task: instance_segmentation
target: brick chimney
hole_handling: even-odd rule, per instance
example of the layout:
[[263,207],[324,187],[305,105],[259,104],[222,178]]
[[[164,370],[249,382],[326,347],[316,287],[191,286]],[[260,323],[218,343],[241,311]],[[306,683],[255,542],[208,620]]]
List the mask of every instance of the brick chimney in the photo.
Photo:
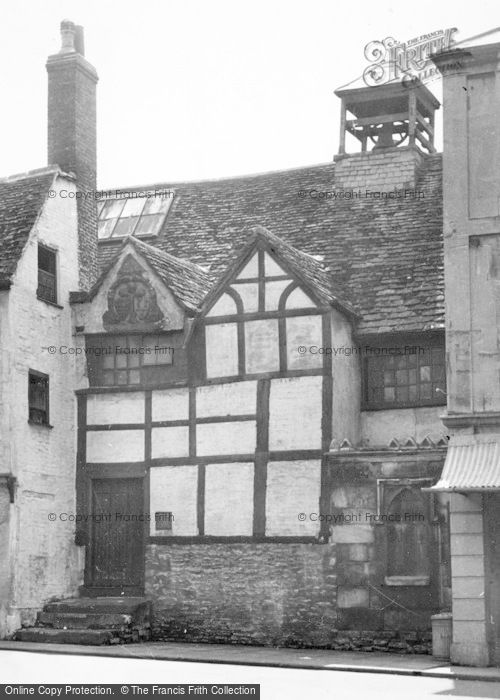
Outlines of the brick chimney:
[[[56,164],[66,172],[72,172],[76,175],[78,191],[86,192],[96,192],[96,86],[98,78],[95,68],[84,58],[83,28],[66,19],[61,24],[61,49],[58,53],[49,57],[46,64],[48,75],[48,164]],[[79,244],[80,288],[85,291],[91,287],[97,276],[97,227],[96,200],[92,197],[81,197],[77,201]]]
[[[336,165],[335,174],[336,186],[343,189],[364,189],[387,191],[403,188],[415,188],[421,164],[426,153],[434,153],[434,111],[440,106],[438,101],[424,85],[416,80],[409,85],[399,81],[379,86],[337,90],[336,94],[341,98],[341,128],[339,153],[335,158]],[[348,153],[346,149],[346,137],[359,146],[357,152]]]

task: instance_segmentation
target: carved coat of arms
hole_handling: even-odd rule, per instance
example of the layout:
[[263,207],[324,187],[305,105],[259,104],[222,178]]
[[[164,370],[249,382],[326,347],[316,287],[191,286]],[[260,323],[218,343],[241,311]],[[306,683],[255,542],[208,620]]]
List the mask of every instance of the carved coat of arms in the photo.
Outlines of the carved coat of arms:
[[127,329],[141,329],[147,326],[151,327],[159,321],[163,319],[163,315],[157,303],[156,292],[145,276],[143,269],[130,254],[124,261],[117,275],[117,279],[111,287],[108,293],[108,308],[103,316],[103,325],[106,330]]

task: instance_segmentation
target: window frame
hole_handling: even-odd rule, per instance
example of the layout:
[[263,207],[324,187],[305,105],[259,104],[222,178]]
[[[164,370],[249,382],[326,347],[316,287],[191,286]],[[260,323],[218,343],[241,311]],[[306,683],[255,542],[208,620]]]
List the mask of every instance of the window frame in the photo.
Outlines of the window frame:
[[[417,337],[407,336],[403,339],[392,336],[374,341],[367,339],[360,339],[359,344],[363,351],[361,364],[362,380],[362,393],[361,410],[366,411],[391,410],[397,409],[442,406],[446,406],[446,350],[444,337]],[[369,368],[370,360],[382,360],[391,358],[416,357],[415,367],[407,366],[401,369],[407,372],[411,369],[416,369],[416,381],[415,386],[419,387],[424,383],[429,383],[431,387],[431,395],[429,399],[422,399],[419,395],[418,399],[383,401],[370,398],[370,389],[376,385],[370,381],[371,370]],[[421,382],[420,377],[420,353],[388,354],[384,356],[367,356],[365,348],[369,345],[372,350],[379,347],[387,347],[403,349],[416,346],[425,347],[431,356],[428,363],[421,366],[431,366],[431,377],[429,382]],[[433,368],[442,366],[444,370],[442,392],[432,392],[432,387],[436,383],[432,378]],[[437,348],[442,351],[442,362],[433,362],[432,351]],[[379,371],[386,372],[390,371],[396,373],[398,368],[383,367],[381,362],[382,367]],[[396,390],[398,386],[396,380],[393,385]],[[413,384],[408,383],[401,386],[409,386]]]
[[[86,336],[87,365],[89,376],[89,383],[91,388],[115,388],[133,387],[138,389],[155,387],[159,384],[156,380],[144,381],[148,370],[174,367],[175,361],[175,344],[167,341],[169,333],[147,332],[125,332],[123,333],[99,334]],[[125,358],[138,357],[138,365],[131,365],[128,361],[124,367],[117,367],[116,358],[120,353],[105,353],[97,355],[88,349],[95,347],[118,347],[125,347],[124,342],[128,343],[130,338],[137,339],[138,343],[135,347],[144,347],[148,344],[144,340],[152,336],[165,337],[169,347],[174,351],[167,353],[166,357],[171,358],[170,362],[144,363],[144,354],[124,354]],[[113,368],[104,368],[101,363],[106,355],[114,357],[115,361]],[[104,372],[113,372],[114,383],[110,384],[102,382]],[[128,379],[126,383],[116,383],[117,373],[125,371]],[[129,382],[131,371],[139,371],[139,382]]]
[[[37,298],[40,300],[53,305],[58,305],[58,250],[40,242],[39,241],[37,249]],[[40,267],[40,250],[53,256],[54,268],[54,274]],[[40,277],[40,273],[51,278],[53,287],[53,294],[46,296],[41,293]]]
[[[30,368],[28,371],[28,421],[30,424],[42,426],[51,427],[50,422],[50,380],[49,375]],[[44,391],[45,409],[41,409],[34,404],[32,393],[32,377],[42,381],[45,383]],[[44,416],[42,420],[37,420],[33,418],[31,410],[43,412]]]

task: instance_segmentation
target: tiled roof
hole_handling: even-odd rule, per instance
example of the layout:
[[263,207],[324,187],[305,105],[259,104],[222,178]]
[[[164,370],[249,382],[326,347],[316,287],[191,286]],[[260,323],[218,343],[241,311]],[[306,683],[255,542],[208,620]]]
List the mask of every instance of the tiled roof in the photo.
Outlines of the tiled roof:
[[[145,260],[146,260],[184,308],[191,311],[197,311],[213,285],[215,281],[214,276],[204,270],[198,265],[189,261],[175,257],[129,235],[123,241],[123,245],[118,248],[120,253],[129,242]],[[95,296],[107,272],[114,263],[115,258],[113,258],[101,275],[90,293],[90,297]],[[81,301],[86,300],[83,295]]]
[[8,288],[30,233],[38,217],[50,188],[58,171],[54,167],[0,180],[0,288]]
[[[425,194],[420,198],[373,199],[364,197],[348,199],[313,198],[308,194],[313,190],[330,193],[335,185],[335,164],[330,164],[241,178],[193,183],[149,185],[146,189],[174,189],[176,194],[160,236],[154,242],[155,247],[204,266],[208,265],[214,274],[221,275],[250,237],[253,226],[261,225],[295,248],[312,256],[320,256],[331,275],[333,288],[360,313],[359,330],[368,333],[420,330],[444,327],[444,299],[442,221],[442,163],[440,155],[426,156],[420,171],[418,189]],[[113,243],[100,244],[100,254],[103,266],[117,252]]]

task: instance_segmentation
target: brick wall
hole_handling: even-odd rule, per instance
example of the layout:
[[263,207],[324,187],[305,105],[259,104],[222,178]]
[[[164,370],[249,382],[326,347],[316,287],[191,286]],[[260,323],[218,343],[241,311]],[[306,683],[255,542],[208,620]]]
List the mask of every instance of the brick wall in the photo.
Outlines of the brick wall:
[[[49,57],[47,64],[48,76],[48,163],[58,165],[66,172],[76,173],[78,189],[84,193],[93,193],[96,189],[96,91],[97,75],[94,68],[78,53],[59,54]],[[91,287],[97,276],[97,235],[96,200],[91,196],[77,199],[79,238],[80,289],[87,290]]]

